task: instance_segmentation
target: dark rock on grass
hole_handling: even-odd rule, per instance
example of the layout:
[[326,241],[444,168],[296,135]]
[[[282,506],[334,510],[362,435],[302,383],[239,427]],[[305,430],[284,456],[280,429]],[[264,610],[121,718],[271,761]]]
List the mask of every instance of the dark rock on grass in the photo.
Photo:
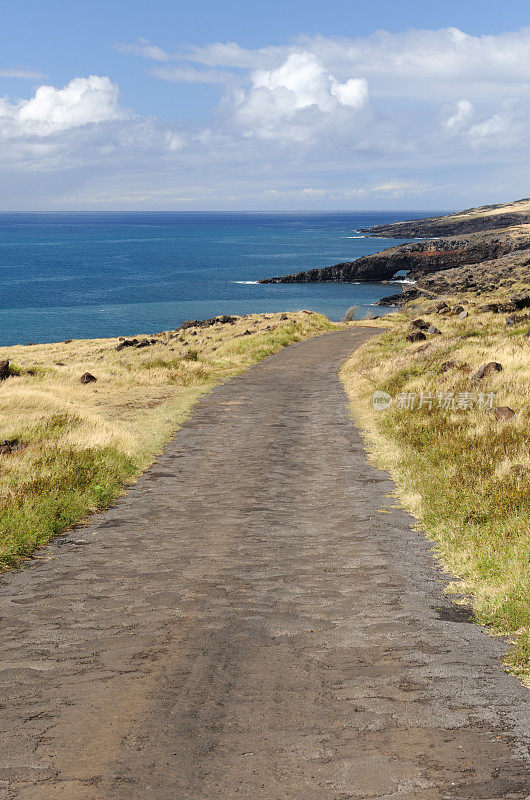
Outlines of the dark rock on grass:
[[145,339],[143,340],[141,340],[136,346],[137,349],[144,348],[150,346],[151,346],[151,342],[149,340]]
[[116,350],[120,351],[121,350],[127,347],[134,347],[139,344],[139,340],[135,338],[133,339],[125,339],[123,340],[117,345]]
[[80,381],[83,384],[87,384],[98,381],[97,380],[97,378],[90,373],[86,372],[81,376]]
[[485,313],[489,312],[494,313],[499,313],[499,304],[497,303],[492,303],[479,307],[479,309],[478,310]]
[[287,314],[282,314],[279,319],[282,321],[288,320],[288,318]]
[[449,309],[449,305],[444,301],[437,303],[435,307],[438,313],[439,313],[448,309]]
[[454,309],[454,314],[457,315],[461,314],[465,310],[461,304]]
[[429,323],[425,322],[422,318],[412,321],[411,325],[415,328],[419,329],[420,330],[427,330],[429,327]]
[[406,337],[407,341],[411,342],[415,342],[425,340],[427,336],[423,332],[419,330],[417,330],[410,332]]
[[502,365],[497,362],[492,361],[484,365],[478,370],[474,374],[472,377],[472,380],[480,380],[484,378],[489,377],[494,374],[503,370]]
[[518,309],[515,303],[511,302],[506,302],[508,303],[502,303],[498,305],[498,309],[499,313],[508,313],[513,312],[518,310]]
[[222,316],[201,320],[187,320],[182,323],[177,330],[184,330],[188,328],[199,327],[203,328],[218,324],[234,324],[237,318],[229,315],[222,315]]
[[10,373],[9,364],[9,360],[4,360],[0,361],[0,381],[6,380],[9,377]]
[[449,306],[445,306],[438,310],[438,314],[442,315],[451,313],[451,309]]
[[458,363],[454,361],[450,360],[449,361],[443,362],[440,367],[440,372],[445,372],[455,368],[458,366]]
[[432,335],[441,335],[442,332],[439,329],[432,325],[430,325],[427,330],[428,333]]
[[3,455],[8,454],[19,451],[27,446],[26,444],[15,438],[11,440],[4,440],[0,445],[0,454]]
[[515,305],[517,309],[522,309],[530,307],[530,295],[518,295],[510,298],[511,302]]
[[502,421],[508,421],[514,419],[516,415],[514,411],[509,407],[495,407],[491,412],[497,420]]

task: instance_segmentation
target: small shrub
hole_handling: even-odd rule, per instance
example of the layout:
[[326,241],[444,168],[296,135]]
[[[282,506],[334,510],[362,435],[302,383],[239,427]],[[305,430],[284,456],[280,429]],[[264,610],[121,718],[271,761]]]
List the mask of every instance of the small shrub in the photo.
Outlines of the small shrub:
[[352,305],[346,312],[343,317],[342,321],[345,322],[350,322],[354,320],[358,307],[357,305]]

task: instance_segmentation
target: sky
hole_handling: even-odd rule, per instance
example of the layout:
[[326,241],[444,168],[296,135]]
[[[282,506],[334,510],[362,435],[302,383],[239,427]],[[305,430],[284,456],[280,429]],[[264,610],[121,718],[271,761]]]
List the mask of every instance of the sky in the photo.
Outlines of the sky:
[[93,0],[89,3],[27,0],[20,4],[3,3],[0,9],[0,211],[241,210],[454,209],[530,196],[530,3],[447,0],[443,3],[334,0],[270,0],[262,4],[239,0],[179,2],[167,0]]

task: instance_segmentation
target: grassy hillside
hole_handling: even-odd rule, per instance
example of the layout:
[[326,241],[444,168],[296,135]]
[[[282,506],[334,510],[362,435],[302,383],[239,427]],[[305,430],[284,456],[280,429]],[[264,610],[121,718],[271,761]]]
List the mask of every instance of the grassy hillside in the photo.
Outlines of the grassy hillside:
[[[135,478],[147,467],[188,414],[195,400],[210,388],[287,345],[334,328],[324,316],[303,312],[295,314],[254,315],[204,327],[195,326],[150,337],[139,337],[138,346],[127,346],[117,351],[119,339],[81,340],[68,343],[0,348],[0,361],[10,359],[10,377],[0,382],[0,570],[16,564],[53,535],[82,520],[89,512],[104,508],[117,496],[125,484]],[[98,380],[82,384],[81,376],[88,372]]]
[[[509,667],[528,679],[530,675],[530,362],[529,318],[507,326],[504,314],[483,312],[478,309],[493,298],[466,296],[463,303],[469,314],[463,320],[453,312],[464,298],[445,298],[452,313],[437,314],[430,299],[384,319],[389,330],[360,349],[344,366],[342,376],[352,403],[352,413],[366,433],[373,460],[379,467],[389,469],[397,484],[399,496],[435,543],[437,554],[458,579],[449,590],[471,597],[477,619],[496,632],[510,635],[513,645],[508,658]],[[426,339],[412,343],[405,338],[413,329],[410,322],[419,318],[441,330],[441,334],[425,332]],[[388,393],[393,403],[385,410],[373,410],[372,399],[375,389]],[[483,378],[472,378],[478,369],[489,362],[498,362],[503,368]],[[488,407],[509,407],[513,412],[495,412]]]

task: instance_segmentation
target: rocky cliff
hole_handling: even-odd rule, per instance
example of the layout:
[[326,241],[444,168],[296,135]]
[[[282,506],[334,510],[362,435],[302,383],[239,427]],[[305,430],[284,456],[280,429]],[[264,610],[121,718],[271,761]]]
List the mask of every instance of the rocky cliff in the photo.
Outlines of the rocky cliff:
[[513,252],[527,250],[530,246],[530,224],[501,229],[494,229],[456,237],[445,237],[397,246],[356,260],[318,269],[313,269],[295,274],[262,279],[261,283],[343,282],[374,281],[391,280],[398,271],[407,270],[411,278],[418,279],[429,274],[473,264],[492,261]]
[[446,215],[377,226],[360,231],[375,237],[404,238],[443,237],[461,235],[492,230],[496,230],[530,223],[530,199],[524,199],[508,204],[484,206]]

